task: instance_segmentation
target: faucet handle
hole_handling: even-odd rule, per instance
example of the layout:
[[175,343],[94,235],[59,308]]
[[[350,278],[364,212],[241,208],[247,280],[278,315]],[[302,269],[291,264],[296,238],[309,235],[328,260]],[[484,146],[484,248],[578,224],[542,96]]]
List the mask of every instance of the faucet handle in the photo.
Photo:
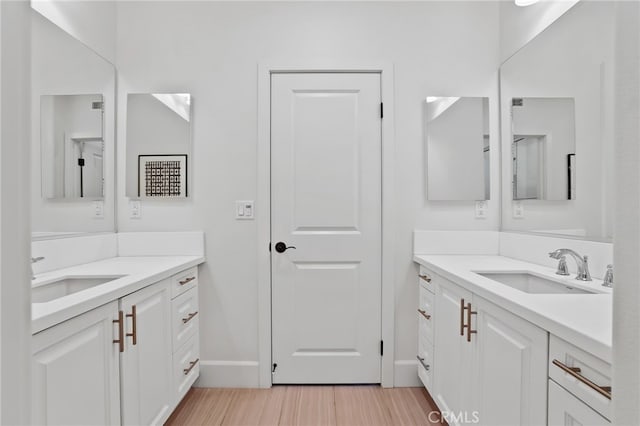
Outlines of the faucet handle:
[[556,274],[559,275],[566,276],[570,275],[568,269],[567,263],[566,260],[566,256],[562,256],[559,258],[559,262],[557,268]]
[[613,265],[608,263],[606,272],[604,277],[602,286],[608,287],[611,288],[613,287]]

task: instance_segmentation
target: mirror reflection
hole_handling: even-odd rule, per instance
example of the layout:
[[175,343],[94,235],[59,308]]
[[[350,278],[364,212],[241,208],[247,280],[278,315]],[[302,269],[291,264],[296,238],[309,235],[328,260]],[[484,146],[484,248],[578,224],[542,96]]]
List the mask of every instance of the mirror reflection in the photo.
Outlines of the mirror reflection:
[[427,187],[427,200],[490,200],[490,159],[489,100],[485,97],[427,97],[426,102]]
[[182,198],[188,196],[188,162],[190,154],[191,124],[191,95],[186,93],[153,93],[151,94],[129,94],[127,101],[127,170],[126,195],[131,198],[165,199],[170,198]]
[[104,193],[104,183],[103,97],[100,93],[93,95],[41,95],[41,144],[43,179],[42,184],[43,196],[48,199],[72,198],[84,198],[101,199]]
[[32,15],[31,56],[31,196],[31,226],[33,239],[57,238],[80,233],[111,232],[115,230],[115,128],[116,76],[114,66],[88,47],[35,11]]
[[502,230],[564,235],[610,242],[613,232],[613,207],[616,188],[614,178],[614,53],[614,17],[615,5],[610,2],[579,2],[520,50],[502,64],[500,71],[502,164]]
[[513,98],[511,114],[512,118],[512,146],[513,200],[572,200],[575,196],[575,115],[574,98]]

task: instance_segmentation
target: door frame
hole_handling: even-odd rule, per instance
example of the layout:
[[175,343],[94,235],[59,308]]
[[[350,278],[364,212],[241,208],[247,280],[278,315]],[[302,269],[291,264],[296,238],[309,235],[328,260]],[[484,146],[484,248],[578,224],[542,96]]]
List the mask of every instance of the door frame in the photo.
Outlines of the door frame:
[[268,388],[272,386],[271,366],[272,362],[271,257],[268,248],[271,237],[271,182],[271,75],[278,73],[376,73],[381,75],[381,100],[384,104],[384,114],[381,125],[381,173],[382,211],[381,248],[381,337],[384,342],[384,352],[381,364],[381,386],[386,387],[394,387],[395,333],[394,243],[394,208],[393,204],[395,145],[394,122],[394,68],[392,63],[368,64],[330,64],[334,66],[313,64],[292,66],[275,66],[261,62],[258,66],[257,155],[257,186],[255,215],[258,239],[257,255],[258,265],[258,379],[260,388]]

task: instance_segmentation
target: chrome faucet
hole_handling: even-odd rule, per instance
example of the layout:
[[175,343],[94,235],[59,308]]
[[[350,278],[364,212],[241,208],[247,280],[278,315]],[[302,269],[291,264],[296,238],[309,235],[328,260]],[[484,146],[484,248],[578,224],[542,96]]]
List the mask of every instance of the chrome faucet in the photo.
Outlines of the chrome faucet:
[[32,257],[31,260],[31,266],[32,280],[34,280],[36,278],[33,270],[33,264],[43,260],[46,259],[43,257]]
[[588,267],[588,256],[582,256],[570,249],[562,248],[549,253],[549,257],[560,260],[557,273],[559,275],[567,275],[566,261],[565,255],[569,255],[573,257],[576,262],[578,270],[576,278],[577,280],[586,281],[592,281]]

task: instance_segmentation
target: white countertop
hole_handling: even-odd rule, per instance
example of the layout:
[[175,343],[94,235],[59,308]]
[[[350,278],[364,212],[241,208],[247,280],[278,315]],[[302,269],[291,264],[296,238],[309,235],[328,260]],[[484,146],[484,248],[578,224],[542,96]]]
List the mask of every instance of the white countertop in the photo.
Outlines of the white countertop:
[[[555,270],[535,264],[501,256],[457,255],[414,255],[414,261],[481,297],[490,301],[530,322],[610,363],[612,343],[612,299],[611,290],[601,285],[603,281],[595,279],[589,283],[575,280],[575,274],[568,277],[561,277],[555,274]],[[571,287],[587,289],[598,292],[597,294],[532,294],[523,292],[479,275],[474,272],[499,272],[502,271],[532,272],[556,280],[561,280]]]
[[57,270],[37,275],[36,280],[32,280],[32,288],[69,277],[114,276],[124,275],[124,277],[48,302],[32,304],[32,333],[36,333],[78,315],[134,292],[142,288],[171,276],[186,269],[203,263],[206,259],[201,256],[162,256],[144,257],[117,257]]

